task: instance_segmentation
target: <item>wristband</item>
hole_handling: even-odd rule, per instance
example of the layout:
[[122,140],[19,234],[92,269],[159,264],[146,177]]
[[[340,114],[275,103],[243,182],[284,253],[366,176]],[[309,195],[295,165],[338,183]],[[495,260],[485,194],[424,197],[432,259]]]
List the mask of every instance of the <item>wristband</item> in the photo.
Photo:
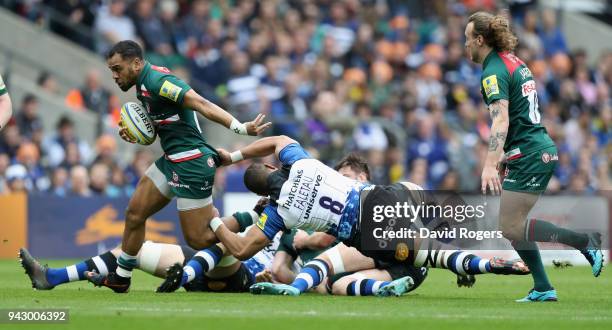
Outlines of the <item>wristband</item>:
[[223,221],[220,218],[216,217],[211,220],[209,225],[213,232],[216,232],[218,228],[222,225],[223,225]]
[[233,119],[230,125],[230,130],[234,131],[234,133],[242,135],[248,135],[247,129],[245,124],[240,122],[236,119]]
[[231,152],[230,155],[230,156],[232,163],[235,163],[240,161],[244,159],[244,158],[240,150],[236,150],[238,151]]

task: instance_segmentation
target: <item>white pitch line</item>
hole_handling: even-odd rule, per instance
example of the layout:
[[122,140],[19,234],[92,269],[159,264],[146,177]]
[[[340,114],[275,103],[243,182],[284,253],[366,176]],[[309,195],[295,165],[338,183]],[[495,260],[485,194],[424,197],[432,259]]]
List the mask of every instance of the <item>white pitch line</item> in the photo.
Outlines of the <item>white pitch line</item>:
[[[268,310],[265,318],[269,318],[277,316],[295,316],[326,317],[333,316],[337,317],[358,318],[385,317],[389,315],[385,313],[377,313],[365,312],[361,313],[355,312],[325,312],[312,310],[304,311],[290,311]],[[407,312],[401,314],[401,318],[423,318],[446,319],[466,319],[505,320],[516,320],[515,316],[493,315],[473,314],[475,315],[441,313],[425,315]],[[142,312],[163,313],[191,313],[195,311],[190,308],[183,308],[137,307],[118,307],[110,308],[104,308],[110,311]],[[214,314],[216,315],[227,316],[263,318],[251,310],[206,309],[205,314],[208,315]],[[612,321],[612,316],[574,316],[567,319],[574,321]],[[531,320],[541,319],[541,317],[534,315],[533,317],[521,318],[524,320],[533,319]]]

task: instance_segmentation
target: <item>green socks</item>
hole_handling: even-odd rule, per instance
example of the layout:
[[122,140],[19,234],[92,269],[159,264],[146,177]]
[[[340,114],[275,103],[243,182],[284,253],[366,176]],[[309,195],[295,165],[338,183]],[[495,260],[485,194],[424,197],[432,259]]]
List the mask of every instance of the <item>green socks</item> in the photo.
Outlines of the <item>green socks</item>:
[[579,250],[586,248],[589,240],[587,234],[574,232],[574,231],[560,227],[546,221],[534,219],[528,219],[526,223],[525,232],[525,238],[527,241],[538,242],[552,242],[554,243],[558,242],[575,248]]
[[534,280],[534,290],[541,292],[551,290],[553,288],[548,278],[542,262],[539,250],[535,242],[523,241],[512,241],[512,244],[515,249],[524,262],[528,265]]

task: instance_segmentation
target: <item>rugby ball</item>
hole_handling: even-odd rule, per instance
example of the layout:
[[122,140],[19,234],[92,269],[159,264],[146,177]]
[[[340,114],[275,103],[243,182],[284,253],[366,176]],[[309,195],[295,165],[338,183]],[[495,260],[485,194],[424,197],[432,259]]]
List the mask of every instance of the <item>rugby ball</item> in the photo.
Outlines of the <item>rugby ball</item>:
[[122,127],[127,129],[129,135],[141,145],[151,145],[155,140],[157,135],[154,123],[150,118],[145,108],[140,104],[133,102],[127,102],[121,107],[120,116]]

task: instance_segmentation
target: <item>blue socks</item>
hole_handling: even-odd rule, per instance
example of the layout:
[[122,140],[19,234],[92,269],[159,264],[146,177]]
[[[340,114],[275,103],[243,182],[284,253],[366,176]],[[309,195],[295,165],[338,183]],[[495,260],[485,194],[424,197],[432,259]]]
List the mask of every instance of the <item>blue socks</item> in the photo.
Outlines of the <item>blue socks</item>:
[[480,274],[487,273],[491,272],[491,268],[490,263],[488,259],[483,259],[475,255],[460,251],[456,251],[451,254],[448,258],[446,264],[447,268],[453,272],[459,275],[475,275]]
[[56,286],[65,283],[75,281],[84,280],[85,278],[83,274],[86,271],[90,270],[85,262],[80,262],[80,263],[63,268],[52,268],[48,269],[46,276],[47,280],[50,284]]
[[325,277],[326,279],[329,269],[327,263],[320,259],[314,259],[307,263],[306,263],[291,285],[293,287],[297,288],[302,293],[307,291],[307,290],[320,284]]
[[211,247],[197,252],[193,258],[187,262],[183,269],[184,270],[181,285],[183,285],[190,282],[197,277],[203,276],[207,272],[212,270],[219,262],[223,256],[223,250],[219,246],[215,245]]
[[368,296],[373,295],[381,288],[388,285],[391,282],[385,281],[380,281],[369,279],[360,279],[362,280],[357,280],[349,283],[346,290],[348,296]]
[[77,264],[61,268],[49,268],[46,274],[47,280],[50,284],[56,286],[60,284],[81,280],[85,280],[83,273],[86,271],[95,271],[103,275],[107,275],[110,271],[114,271],[117,267],[117,258],[109,251],[105,253],[83,261]]

